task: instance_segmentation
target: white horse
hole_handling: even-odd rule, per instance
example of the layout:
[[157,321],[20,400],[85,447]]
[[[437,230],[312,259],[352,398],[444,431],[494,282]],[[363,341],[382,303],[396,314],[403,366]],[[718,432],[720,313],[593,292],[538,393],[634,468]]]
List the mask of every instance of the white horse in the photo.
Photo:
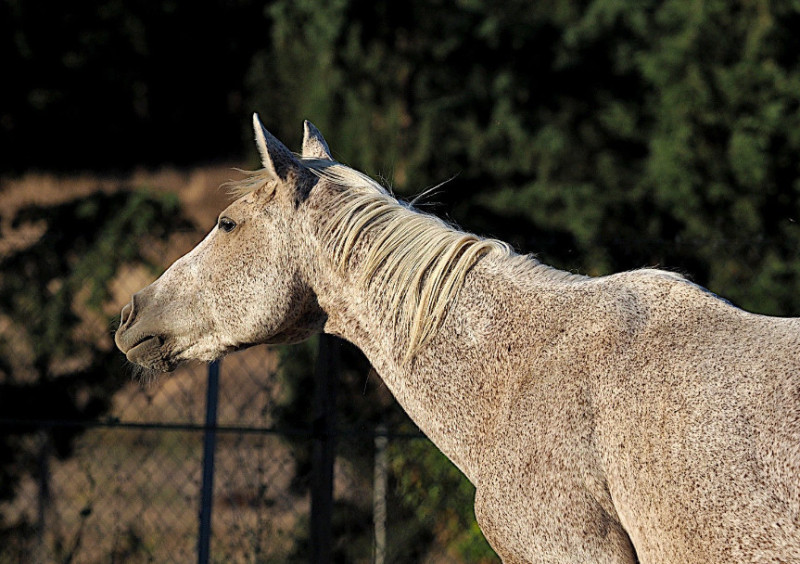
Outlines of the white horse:
[[166,372],[185,359],[211,360],[253,344],[295,342],[322,331],[343,337],[361,348],[408,414],[477,487],[475,513],[486,537],[505,562],[621,563],[800,562],[800,321],[748,314],[673,273],[645,269],[598,278],[572,276],[513,253],[506,244],[464,233],[397,200],[371,179],[334,161],[321,134],[306,121],[302,158],[296,157],[253,118],[263,167],[237,186],[238,199],[221,214],[216,229],[124,307],[116,342],[130,361]]

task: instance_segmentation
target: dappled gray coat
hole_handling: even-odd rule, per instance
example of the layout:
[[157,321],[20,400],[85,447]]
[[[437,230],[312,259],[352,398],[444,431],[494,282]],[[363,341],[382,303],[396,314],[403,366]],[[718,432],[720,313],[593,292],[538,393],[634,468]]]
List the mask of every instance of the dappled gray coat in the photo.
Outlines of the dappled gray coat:
[[320,330],[340,336],[360,347],[410,416],[477,487],[475,512],[486,537],[505,562],[681,563],[732,562],[800,562],[800,321],[747,314],[674,273],[645,269],[598,278],[573,276],[511,252],[505,244],[464,233],[401,202],[369,178],[334,161],[320,133],[307,122],[301,158],[296,157],[253,118],[263,167],[235,186],[238,199],[221,215],[216,229],[124,307],[116,342],[132,362],[166,372],[185,359],[211,360],[249,345],[298,341]]

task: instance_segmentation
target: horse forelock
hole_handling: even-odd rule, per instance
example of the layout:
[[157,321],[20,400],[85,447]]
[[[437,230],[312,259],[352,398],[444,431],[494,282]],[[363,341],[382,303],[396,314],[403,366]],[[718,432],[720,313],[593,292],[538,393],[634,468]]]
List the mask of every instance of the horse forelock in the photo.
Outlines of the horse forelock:
[[[327,180],[341,187],[355,189],[370,189],[389,194],[388,190],[380,184],[361,172],[331,160],[315,158],[306,158],[296,155],[306,170],[310,172],[319,178]],[[228,181],[221,186],[234,198],[239,198],[253,192],[266,185],[272,186],[274,190],[278,182],[271,170],[264,168],[251,171],[240,169],[234,169],[246,175],[242,179]]]
[[232,198],[237,199],[254,192],[259,189],[268,185],[273,193],[277,185],[277,181],[269,170],[263,168],[258,170],[250,171],[235,169],[246,175],[243,179],[225,182],[222,186]]

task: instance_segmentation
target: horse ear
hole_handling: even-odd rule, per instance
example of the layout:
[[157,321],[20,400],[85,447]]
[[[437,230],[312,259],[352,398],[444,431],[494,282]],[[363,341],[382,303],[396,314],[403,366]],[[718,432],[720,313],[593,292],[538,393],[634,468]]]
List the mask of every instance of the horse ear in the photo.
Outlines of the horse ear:
[[260,153],[263,167],[269,171],[278,178],[285,180],[290,169],[300,169],[300,163],[290,150],[264,128],[259,119],[258,114],[253,113],[253,125],[255,133],[257,145]]
[[303,158],[316,158],[330,160],[334,160],[332,156],[329,148],[325,140],[319,130],[309,121],[305,119],[304,124],[304,133],[302,151]]

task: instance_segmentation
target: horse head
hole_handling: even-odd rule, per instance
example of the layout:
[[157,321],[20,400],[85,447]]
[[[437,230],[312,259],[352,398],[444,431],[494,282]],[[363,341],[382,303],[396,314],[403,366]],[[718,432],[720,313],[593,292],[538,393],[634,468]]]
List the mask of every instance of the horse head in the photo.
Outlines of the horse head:
[[[220,214],[217,224],[195,248],[178,260],[157,280],[134,295],[121,312],[121,323],[114,340],[131,362],[150,369],[170,372],[181,361],[190,359],[211,361],[229,352],[257,344],[298,342],[321,330],[325,317],[308,282],[308,245],[312,244],[303,210],[310,191],[319,181],[292,152],[266,130],[254,114],[254,128],[263,168],[238,187],[238,199]],[[332,160],[327,144],[317,129],[306,121],[302,157],[320,160]]]

